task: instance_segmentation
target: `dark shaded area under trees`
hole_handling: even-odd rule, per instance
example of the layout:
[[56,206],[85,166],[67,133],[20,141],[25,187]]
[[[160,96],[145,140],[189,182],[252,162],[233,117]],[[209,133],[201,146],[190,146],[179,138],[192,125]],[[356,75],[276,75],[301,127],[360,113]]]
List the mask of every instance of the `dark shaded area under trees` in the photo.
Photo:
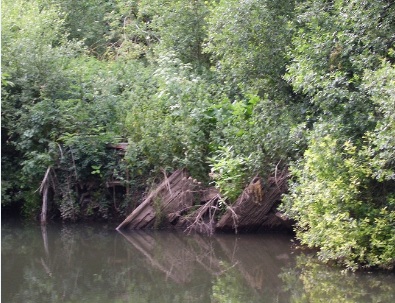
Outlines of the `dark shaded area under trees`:
[[[370,267],[393,268],[395,260],[395,41],[395,6],[393,1],[273,1],[269,0],[237,1],[112,1],[4,0],[2,4],[2,91],[2,217],[12,214],[39,219],[45,198],[48,204],[46,220],[122,220],[147,198],[151,189],[178,170],[184,169],[205,188],[215,187],[222,198],[215,203],[219,216],[231,218],[226,212],[236,209],[244,190],[256,176],[265,182],[280,172],[288,172],[280,194],[273,200],[283,213],[296,222],[294,229],[301,243],[319,249],[318,256],[323,261],[335,260],[347,268]],[[201,201],[192,201],[191,209],[201,207]],[[128,142],[127,149],[110,148]]]

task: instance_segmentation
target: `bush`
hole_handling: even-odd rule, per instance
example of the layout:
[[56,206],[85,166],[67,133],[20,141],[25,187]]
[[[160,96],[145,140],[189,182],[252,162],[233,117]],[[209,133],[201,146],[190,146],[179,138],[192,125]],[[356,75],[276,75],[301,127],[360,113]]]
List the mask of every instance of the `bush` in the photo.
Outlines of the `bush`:
[[393,244],[395,239],[395,217],[394,198],[393,194],[388,194],[384,200],[376,198],[373,193],[373,187],[376,182],[373,177],[373,172],[365,152],[357,150],[356,146],[348,141],[343,143],[329,134],[322,138],[313,138],[301,161],[292,166],[291,171],[294,181],[290,189],[290,193],[285,197],[283,206],[289,216],[297,220],[296,230],[297,236],[303,244],[319,248],[318,257],[324,261],[335,260],[350,269],[356,269],[361,264],[368,267],[377,266],[388,268],[394,267],[395,262],[395,249]]

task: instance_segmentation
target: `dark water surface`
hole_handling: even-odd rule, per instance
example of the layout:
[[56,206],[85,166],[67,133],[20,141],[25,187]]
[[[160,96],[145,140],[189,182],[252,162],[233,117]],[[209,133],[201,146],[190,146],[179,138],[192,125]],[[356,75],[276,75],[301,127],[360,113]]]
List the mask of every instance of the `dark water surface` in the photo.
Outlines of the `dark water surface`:
[[186,235],[179,232],[159,231],[118,233],[111,227],[92,225],[50,225],[45,228],[35,225],[18,225],[2,222],[1,246],[2,250],[1,302],[128,302],[132,303],[179,302],[296,302],[395,302],[395,274],[373,273],[343,274],[341,270],[319,264],[313,258],[293,250],[290,236],[282,234],[239,235],[221,234],[211,238],[199,235]]

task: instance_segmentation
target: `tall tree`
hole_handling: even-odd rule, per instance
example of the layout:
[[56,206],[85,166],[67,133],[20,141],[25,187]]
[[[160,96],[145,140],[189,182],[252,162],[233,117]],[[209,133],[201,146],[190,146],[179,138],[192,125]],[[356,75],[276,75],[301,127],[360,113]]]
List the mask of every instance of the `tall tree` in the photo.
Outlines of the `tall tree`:
[[[52,127],[57,123],[53,114],[55,109],[49,107],[45,117],[37,115],[29,117],[32,124],[27,127],[26,117],[30,115],[31,109],[39,105],[44,98],[56,99],[70,96],[67,88],[70,81],[69,75],[64,69],[76,54],[79,47],[78,43],[72,43],[67,41],[64,29],[64,22],[57,7],[47,6],[42,6],[40,2],[22,1],[24,0],[10,1],[2,1],[2,78],[8,79],[2,82],[2,156],[3,172],[2,177],[7,185],[17,193],[11,201],[4,199],[2,203],[17,201],[21,194],[25,194],[29,191],[21,191],[20,188],[28,188],[38,175],[43,176],[50,157],[41,153],[47,146]],[[33,163],[28,160],[35,161],[37,165],[35,171],[28,177],[23,175],[24,163]]]
[[261,96],[267,94],[271,97],[280,95],[287,90],[287,85],[282,78],[287,61],[286,51],[291,41],[291,32],[288,27],[288,22],[292,20],[294,4],[294,0],[284,1],[261,0],[245,1],[220,1],[214,5],[208,20],[208,37],[205,46],[205,51],[212,54],[216,69],[226,82],[233,87],[257,92]]
[[206,36],[206,18],[209,13],[209,5],[210,1],[197,0],[193,1],[179,0],[173,1],[159,0],[153,1],[141,1],[139,5],[140,14],[151,16],[149,21],[150,27],[156,31],[156,36],[150,38],[153,39],[157,38],[159,42],[157,49],[158,52],[164,54],[169,51],[175,53],[177,57],[181,59],[183,63],[190,63],[197,67],[207,67],[209,63],[207,54],[203,54],[203,42]]
[[376,122],[373,118],[374,107],[366,92],[361,86],[364,71],[368,69],[373,70],[378,68],[382,59],[388,57],[388,51],[394,44],[395,17],[394,13],[395,7],[391,1],[377,1],[373,2],[359,1],[317,1],[311,0],[300,2],[297,8],[298,15],[293,24],[295,31],[292,48],[290,52],[292,60],[288,67],[286,79],[291,82],[295,90],[306,95],[307,103],[311,105],[310,110],[313,116],[324,121],[330,121],[330,124],[336,123],[338,128],[347,136],[361,137],[366,130],[372,129]]
[[392,268],[394,264],[395,205],[393,153],[394,149],[392,140],[393,130],[391,93],[387,84],[393,82],[392,67],[395,25],[395,4],[391,1],[310,1],[300,2],[297,7],[297,16],[294,23],[295,31],[292,48],[290,52],[291,58],[286,79],[290,81],[297,92],[305,95],[305,106],[311,118],[308,146],[302,158],[292,166],[293,181],[285,205],[287,210],[298,222],[296,229],[297,235],[306,245],[320,247],[319,257],[325,261],[334,260],[354,269],[360,265]]

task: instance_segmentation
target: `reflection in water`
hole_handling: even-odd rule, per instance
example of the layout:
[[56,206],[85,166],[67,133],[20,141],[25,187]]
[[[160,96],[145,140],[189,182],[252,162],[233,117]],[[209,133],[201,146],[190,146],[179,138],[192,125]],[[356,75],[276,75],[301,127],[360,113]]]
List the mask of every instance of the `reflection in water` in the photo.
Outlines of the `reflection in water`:
[[362,275],[345,275],[336,270],[314,263],[310,257],[300,255],[296,258],[291,249],[289,235],[220,235],[209,237],[164,231],[119,233],[99,226],[52,226],[46,227],[33,226],[17,227],[5,224],[2,229],[2,302],[131,302],[135,303],[158,302],[323,302],[393,302],[395,277],[391,275],[366,274]]
[[206,269],[211,274],[218,274],[220,270],[219,262],[215,255],[212,245],[203,238],[198,235],[191,236],[186,242],[184,235],[177,233],[161,232],[163,233],[149,233],[140,231],[136,231],[132,233],[121,233],[130,244],[131,242],[132,247],[139,251],[147,263],[147,265],[157,269],[165,274],[166,280],[171,280],[179,284],[187,284],[192,282],[195,276],[196,267],[200,265]]
[[296,257],[296,266],[292,268],[283,269],[283,273],[280,275],[287,289],[291,294],[289,302],[307,303],[312,302],[342,303],[385,302],[395,302],[395,274],[390,274],[366,272],[362,273],[345,273],[338,269],[329,267],[318,262],[317,259],[310,255],[304,255],[302,254]]

